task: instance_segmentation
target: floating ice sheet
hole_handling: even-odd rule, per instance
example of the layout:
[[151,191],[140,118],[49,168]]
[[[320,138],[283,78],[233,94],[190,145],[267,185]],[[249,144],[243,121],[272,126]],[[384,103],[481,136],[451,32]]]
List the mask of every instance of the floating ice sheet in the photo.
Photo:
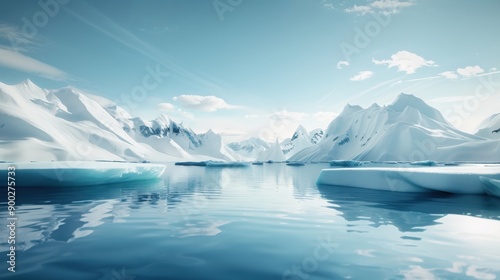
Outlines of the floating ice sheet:
[[338,168],[324,169],[320,174],[317,181],[318,184],[334,185],[372,189],[405,192],[422,192],[439,191],[460,194],[491,194],[500,193],[500,165],[492,164],[465,164],[467,165],[451,166],[393,167],[369,167],[347,168]]
[[146,180],[158,178],[163,174],[166,166],[161,164],[139,163],[115,162],[100,162],[68,161],[66,162],[32,162],[10,163],[0,163],[0,173],[2,178],[7,178],[9,165],[15,167],[15,174],[14,178],[16,186],[30,187],[47,186],[83,186]]

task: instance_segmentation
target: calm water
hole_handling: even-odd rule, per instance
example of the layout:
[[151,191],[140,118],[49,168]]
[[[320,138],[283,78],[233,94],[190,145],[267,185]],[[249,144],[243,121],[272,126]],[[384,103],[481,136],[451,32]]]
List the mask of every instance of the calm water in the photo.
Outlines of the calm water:
[[[6,271],[6,231],[2,228],[2,269],[0,279],[106,279],[110,280],[171,279],[435,279],[500,279],[500,199],[477,196],[405,194],[326,186],[316,186],[314,182],[324,165],[313,164],[300,167],[272,164],[238,169],[169,166],[163,180],[138,184],[97,186],[74,189],[17,189],[18,217],[17,240],[18,244],[16,274]],[[6,198],[2,194],[1,219],[6,223]]]

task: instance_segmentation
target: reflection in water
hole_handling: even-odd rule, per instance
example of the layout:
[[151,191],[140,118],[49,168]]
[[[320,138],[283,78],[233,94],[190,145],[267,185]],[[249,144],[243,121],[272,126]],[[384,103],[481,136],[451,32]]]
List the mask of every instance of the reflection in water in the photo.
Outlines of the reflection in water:
[[424,231],[426,227],[438,224],[437,220],[447,215],[452,214],[472,216],[489,219],[500,220],[500,216],[498,210],[498,199],[492,197],[472,195],[458,195],[438,193],[409,193],[391,192],[335,186],[318,185],[318,188],[323,198],[327,200],[335,210],[340,211],[343,218],[347,221],[354,222],[362,220],[369,221],[371,227],[379,227],[383,225],[392,225],[398,228],[399,232],[419,232]]
[[[112,279],[112,270],[119,271],[123,268],[137,279],[204,279],[208,278],[227,279],[280,279],[284,271],[313,258],[319,240],[331,240],[336,246],[330,250],[328,258],[318,262],[317,269],[307,273],[311,279],[329,279],[348,276],[354,279],[397,279],[417,277],[486,279],[500,276],[496,267],[500,258],[496,232],[500,232],[500,200],[491,197],[430,194],[395,193],[362,189],[314,185],[320,170],[328,166],[319,164],[296,167],[280,164],[265,164],[246,168],[214,168],[169,166],[163,180],[148,182],[78,188],[43,188],[21,189],[17,198],[19,224],[17,230],[19,257],[23,259],[24,268],[13,279],[32,279],[42,272],[47,279]],[[6,219],[5,211],[0,213],[0,219]],[[0,240],[3,249],[7,246],[4,240]]]
[[[222,187],[229,182],[227,173],[222,169],[215,168],[209,169],[177,168],[175,172],[166,173],[165,181],[153,181],[73,188],[22,188],[23,195],[18,197],[17,217],[20,222],[17,228],[17,249],[26,251],[36,245],[51,241],[71,242],[77,239],[91,235],[96,229],[106,223],[126,223],[132,211],[140,212],[147,208],[153,208],[159,210],[154,213],[163,216],[163,224],[169,226],[170,236],[178,237],[201,236],[212,236],[220,233],[219,227],[228,223],[228,221],[210,219],[203,215],[203,210],[211,200],[221,194]],[[6,219],[6,213],[2,212],[0,218]],[[2,240],[2,246],[6,246],[6,242]]]
[[[332,209],[347,222],[347,230],[349,234],[361,234],[370,239],[378,242],[370,242],[352,250],[356,254],[365,259],[379,260],[376,257],[393,255],[393,266],[400,266],[399,277],[407,279],[470,279],[496,279],[500,272],[496,267],[500,257],[495,247],[499,248],[496,235],[500,227],[499,199],[493,197],[472,195],[460,195],[437,193],[402,193],[334,186],[319,185],[318,190]],[[401,243],[389,237],[379,240],[381,233],[390,235],[391,231],[382,226],[394,226],[400,233]],[[352,263],[364,263],[362,260],[352,260]],[[401,251],[394,245],[406,247]],[[367,277],[361,273],[358,277]],[[347,255],[342,258],[353,258]],[[367,230],[366,226],[373,228]]]

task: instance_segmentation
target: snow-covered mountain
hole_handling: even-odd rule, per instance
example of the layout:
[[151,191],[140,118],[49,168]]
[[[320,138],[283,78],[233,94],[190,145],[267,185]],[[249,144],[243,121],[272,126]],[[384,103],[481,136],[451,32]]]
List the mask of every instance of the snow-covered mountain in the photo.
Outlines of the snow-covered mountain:
[[304,149],[313,146],[319,142],[322,138],[324,134],[323,130],[319,129],[316,129],[310,132],[309,132],[300,124],[294,133],[291,138],[288,138],[281,142],[281,146],[284,154],[287,159],[291,158],[294,155]]
[[[256,159],[264,161],[271,160],[278,161],[282,161],[280,153],[278,153],[276,147],[273,147],[274,151],[265,153],[264,152],[274,145],[258,138],[253,137],[240,142],[235,142],[228,144],[230,150],[248,160],[254,160]],[[309,132],[300,124],[292,136],[292,137],[284,140],[279,144],[285,159],[288,159],[295,154],[303,149],[316,145],[324,137],[324,131],[321,129],[315,129]],[[266,157],[266,155],[270,156],[274,158],[279,158],[279,160],[273,159],[269,157]]]
[[56,160],[162,160],[166,161],[184,159],[194,160],[199,159],[219,159],[234,160],[233,156],[227,151],[221,137],[210,130],[204,134],[197,134],[164,116],[152,121],[144,121],[138,118],[132,118],[128,112],[103,98],[88,94],[69,87],[56,90],[48,90],[40,88],[29,80],[16,85],[7,85],[0,82],[0,160],[11,161]]
[[475,135],[490,139],[500,139],[500,113],[491,116],[486,119],[477,127],[477,131]]
[[446,121],[439,111],[433,108],[420,99],[412,95],[400,94],[391,105],[381,107],[375,104],[368,108],[364,109],[358,106],[346,105],[341,114],[333,120],[327,129],[324,138],[316,145],[305,149],[292,156],[289,160],[312,161],[324,161],[338,159],[373,160],[389,160],[404,161],[429,160],[458,161],[462,160],[485,161],[500,161],[500,140],[489,140],[479,136],[466,133],[458,130]]
[[347,104],[341,114],[331,122],[326,131],[319,129],[309,132],[300,125],[292,136],[281,143],[277,141],[271,145],[260,139],[252,138],[242,142],[225,145],[221,136],[210,130],[203,134],[199,134],[164,115],[150,121],[132,117],[127,111],[108,100],[70,87],[54,90],[43,89],[28,80],[16,85],[0,84],[0,161],[67,160],[146,160],[163,161],[220,159],[227,160],[274,160],[323,161],[337,159],[412,161],[416,160],[477,161],[500,161],[500,131],[500,114],[491,116],[480,125],[476,134],[472,135],[458,130],[446,121],[440,112],[413,95],[402,94],[390,105],[381,107],[375,104],[365,109]]
[[317,129],[315,129],[309,132],[310,137],[311,136],[310,140],[312,144],[317,144],[323,138],[324,134],[324,130],[319,128]]
[[262,152],[266,150],[270,147],[269,143],[261,139],[253,137],[246,140],[239,142],[233,142],[227,145],[233,152],[245,158],[252,159],[257,159]]
[[261,153],[257,159],[259,161],[269,161],[269,160],[277,162],[281,162],[286,160],[285,154],[284,154],[278,139],[276,139],[275,143],[271,145],[268,149]]

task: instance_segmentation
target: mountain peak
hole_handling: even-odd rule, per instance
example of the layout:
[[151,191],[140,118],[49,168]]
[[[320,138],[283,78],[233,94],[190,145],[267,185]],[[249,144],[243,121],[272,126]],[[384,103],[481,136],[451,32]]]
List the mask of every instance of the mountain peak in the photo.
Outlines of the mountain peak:
[[393,103],[387,107],[390,109],[397,112],[402,112],[408,107],[414,108],[422,114],[430,118],[438,121],[443,123],[447,123],[447,122],[438,110],[428,105],[426,102],[412,94],[400,93]]
[[414,105],[423,102],[423,100],[419,98],[412,94],[407,94],[402,92],[402,93],[399,94],[395,100],[391,105],[393,106],[402,105],[407,105],[405,106]]
[[357,105],[352,105],[348,103],[344,106],[344,107],[342,111],[339,115],[341,115],[343,116],[351,114],[358,111],[363,110],[363,108],[361,106]]
[[368,108],[380,108],[380,105],[376,104],[378,103],[374,103]]
[[25,79],[25,80],[21,82],[21,84],[26,85],[36,85],[29,79]]
[[18,84],[17,85],[17,86],[21,86],[34,90],[41,90],[41,88],[34,83],[29,79],[27,79],[23,81]]
[[307,133],[307,129],[301,124],[299,124],[299,125],[295,131],[296,133],[299,132],[306,134]]

